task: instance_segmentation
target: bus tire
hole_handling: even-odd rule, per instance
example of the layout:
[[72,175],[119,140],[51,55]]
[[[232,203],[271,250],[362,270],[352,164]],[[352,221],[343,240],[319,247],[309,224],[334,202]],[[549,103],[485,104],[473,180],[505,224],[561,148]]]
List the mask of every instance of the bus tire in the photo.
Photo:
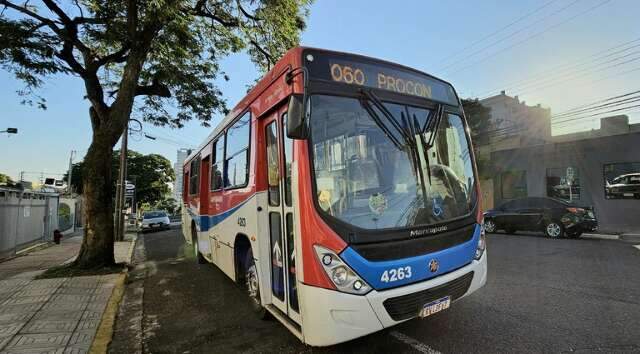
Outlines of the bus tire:
[[198,264],[203,264],[207,263],[206,259],[203,257],[199,250],[197,233],[195,227],[192,226],[191,230],[192,236],[192,248],[196,259]]
[[243,263],[244,267],[244,272],[243,277],[245,282],[244,287],[249,297],[252,310],[259,319],[265,320],[269,318],[266,308],[261,304],[259,280],[256,267],[251,248],[249,248]]

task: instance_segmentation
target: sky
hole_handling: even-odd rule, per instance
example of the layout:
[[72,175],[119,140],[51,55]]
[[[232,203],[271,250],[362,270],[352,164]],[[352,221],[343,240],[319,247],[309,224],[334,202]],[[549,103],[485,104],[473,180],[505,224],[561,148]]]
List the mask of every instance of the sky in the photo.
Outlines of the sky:
[[[302,45],[361,54],[391,61],[421,70],[451,82],[462,97],[485,97],[503,90],[509,95],[517,95],[529,105],[540,104],[551,109],[552,115],[589,103],[640,89],[640,26],[636,17],[640,10],[640,0],[577,0],[397,1],[353,1],[317,0],[311,7],[306,29],[301,38]],[[49,78],[38,94],[46,98],[48,109],[44,111],[20,104],[21,99],[16,92],[24,86],[10,74],[0,69],[0,131],[8,127],[19,128],[19,135],[0,134],[0,171],[16,179],[25,171],[25,179],[36,181],[42,176],[60,178],[67,170],[71,151],[76,150],[75,161],[82,159],[90,142],[91,130],[82,81],[75,77],[59,76]],[[183,129],[177,130],[143,125],[144,133],[158,138],[154,141],[134,134],[129,141],[129,148],[144,153],[158,153],[175,162],[178,147],[198,146],[212,130],[190,122]],[[260,74],[245,54],[236,54],[222,61],[222,69],[230,75],[231,81],[218,83],[230,108],[246,94],[246,89]],[[554,127],[554,134],[599,128],[599,121],[594,117]],[[621,113],[628,113],[631,122],[640,122],[640,106]],[[212,126],[216,125],[223,117],[213,117]]]

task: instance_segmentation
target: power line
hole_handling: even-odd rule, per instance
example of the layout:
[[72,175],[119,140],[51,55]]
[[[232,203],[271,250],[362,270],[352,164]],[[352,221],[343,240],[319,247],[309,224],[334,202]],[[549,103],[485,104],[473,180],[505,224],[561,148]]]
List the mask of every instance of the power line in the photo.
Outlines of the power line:
[[588,112],[596,111],[607,108],[612,107],[617,107],[617,106],[634,102],[640,101],[640,96],[633,96],[628,98],[610,102],[599,105],[593,107],[585,108],[572,112],[552,117],[552,119],[561,118],[566,118],[574,116]]
[[533,11],[526,14],[520,17],[514,21],[502,27],[488,35],[487,35],[476,41],[453,53],[442,59],[439,63],[441,64],[449,60],[450,58],[455,57],[459,54],[462,53],[480,43],[511,27],[517,23],[537,13],[551,4],[558,0],[551,0],[541,6],[537,8]]
[[627,93],[607,98],[597,101],[593,102],[589,104],[583,105],[576,107],[570,109],[559,113],[555,116],[570,112],[574,110],[579,109],[590,106],[596,104],[607,102],[615,99],[629,96],[638,93],[640,93],[640,90],[636,90],[638,91],[634,91]]
[[[576,68],[585,64],[578,65],[572,69],[567,71],[557,76],[548,76],[545,78],[538,79],[526,84],[522,85],[517,89],[513,88],[514,91],[522,90],[526,91],[541,85],[552,83],[563,77],[570,77],[573,75],[585,72],[589,73],[589,74],[606,70],[638,60],[640,57],[633,58],[624,62],[613,64],[600,69],[601,66],[615,62],[633,55],[640,54],[640,50],[625,54],[591,66],[580,69]],[[639,43],[636,47],[640,47]],[[598,70],[590,71],[598,68]]]
[[451,67],[472,57],[486,50],[511,38],[524,31],[537,25],[545,20],[550,17],[552,17],[579,2],[581,0],[574,0],[574,1],[550,14],[536,21],[531,24],[513,32],[508,35],[493,42],[458,60],[452,63],[441,68],[440,70],[446,70]]
[[[589,75],[631,63],[640,60],[640,56],[638,56],[628,60],[610,65],[603,68],[599,68],[598,70],[588,71],[598,66],[596,66],[580,70],[573,73],[569,73],[569,76],[565,77],[554,78],[545,83],[535,85],[526,90],[518,92],[522,95],[533,92],[536,92],[542,89],[555,86],[570,81]],[[640,53],[640,51],[632,53],[633,54]],[[617,60],[623,57],[616,59]]]
[[475,62],[450,73],[450,74],[454,74],[467,69],[478,64],[483,62],[503,52],[519,45],[538,36],[543,34],[562,25],[575,19],[576,18],[596,9],[612,1],[610,0],[605,0],[575,15],[553,25],[540,32],[534,34],[524,38],[524,39],[511,45],[501,49]]
[[545,70],[537,74],[532,77],[521,80],[515,81],[502,85],[498,88],[486,91],[478,96],[485,98],[491,96],[491,94],[499,92],[505,89],[510,91],[520,87],[531,82],[551,77],[551,73],[566,71],[566,69],[573,69],[591,62],[596,62],[599,60],[607,58],[614,55],[619,54],[634,48],[640,47],[640,43],[617,51],[610,52],[614,50],[640,41],[640,37],[636,39],[599,51],[587,57],[577,61],[563,64],[547,70]]
[[640,107],[640,104],[636,104],[638,105],[634,105],[626,107],[616,109],[598,113],[596,113],[589,115],[578,117],[565,120],[556,122],[552,122],[552,125],[565,124],[572,121],[581,120],[587,118],[593,117],[604,114],[623,111],[631,108],[635,108]]

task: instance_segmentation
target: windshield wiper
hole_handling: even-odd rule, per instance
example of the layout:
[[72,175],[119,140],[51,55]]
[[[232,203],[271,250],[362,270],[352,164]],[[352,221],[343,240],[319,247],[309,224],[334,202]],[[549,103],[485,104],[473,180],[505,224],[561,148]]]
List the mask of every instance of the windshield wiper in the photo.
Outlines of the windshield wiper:
[[375,105],[391,123],[394,127],[405,139],[409,144],[413,141],[409,131],[404,129],[398,121],[388,109],[384,105],[375,94],[369,90],[362,90],[361,92]]
[[439,127],[441,121],[444,114],[444,109],[443,105],[439,104],[436,109],[436,113],[434,119],[430,119],[428,123],[424,128],[422,135],[429,133],[429,139],[427,143],[428,147],[431,148],[435,142],[435,137]]
[[399,141],[382,121],[376,112],[366,100],[361,100],[360,102],[363,107],[369,114],[374,121],[383,132],[389,139],[399,150],[403,150],[403,144]]

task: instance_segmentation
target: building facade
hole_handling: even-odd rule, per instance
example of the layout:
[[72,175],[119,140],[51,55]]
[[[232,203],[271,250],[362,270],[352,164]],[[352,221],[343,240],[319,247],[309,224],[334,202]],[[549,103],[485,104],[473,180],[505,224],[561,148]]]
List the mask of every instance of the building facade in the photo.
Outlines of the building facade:
[[570,201],[578,205],[594,207],[602,231],[615,233],[640,231],[640,152],[640,124],[629,125],[627,116],[616,116],[601,119],[601,129],[553,137],[551,141],[540,144],[508,149],[500,149],[491,152],[491,161],[494,174],[492,182],[494,204],[498,205],[512,199],[530,196],[544,196],[558,198]]
[[188,156],[191,150],[187,149],[177,149],[176,163],[174,165],[175,179],[173,187],[173,198],[180,203],[182,197],[183,179],[183,162]]

